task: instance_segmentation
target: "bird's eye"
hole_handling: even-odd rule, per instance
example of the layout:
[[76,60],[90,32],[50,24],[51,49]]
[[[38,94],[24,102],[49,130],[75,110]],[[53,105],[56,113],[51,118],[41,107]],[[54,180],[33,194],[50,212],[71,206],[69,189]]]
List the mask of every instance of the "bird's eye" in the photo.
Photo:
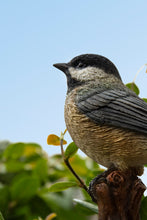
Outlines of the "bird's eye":
[[79,68],[85,67],[84,66],[82,62],[81,62],[79,62],[77,66]]

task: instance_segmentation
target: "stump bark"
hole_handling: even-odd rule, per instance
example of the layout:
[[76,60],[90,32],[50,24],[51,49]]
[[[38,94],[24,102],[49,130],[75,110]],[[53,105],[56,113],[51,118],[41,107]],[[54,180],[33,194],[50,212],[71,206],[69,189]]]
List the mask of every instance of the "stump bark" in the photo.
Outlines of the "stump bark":
[[117,170],[109,170],[97,177],[90,183],[89,192],[94,202],[96,202],[98,205],[99,212],[98,216],[98,220],[140,220],[139,213],[139,212],[141,201],[142,196],[146,188],[145,186],[140,179],[129,170],[124,172]]

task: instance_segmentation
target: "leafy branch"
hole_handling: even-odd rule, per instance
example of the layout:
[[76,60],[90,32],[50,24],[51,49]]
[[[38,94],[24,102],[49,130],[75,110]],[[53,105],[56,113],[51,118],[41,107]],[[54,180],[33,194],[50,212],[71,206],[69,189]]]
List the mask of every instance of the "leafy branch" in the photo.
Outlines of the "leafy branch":
[[[67,143],[64,139],[64,136],[67,130],[67,128],[64,132],[63,134],[61,131],[61,136],[59,137],[56,135],[52,134],[48,136],[47,140],[47,144],[52,145],[56,145],[56,146],[60,145],[61,149],[61,154],[65,164],[70,171],[75,177],[78,181],[79,182],[79,186],[88,192],[88,189],[84,182],[78,175],[72,167],[69,161],[70,158],[78,151],[78,147],[76,146],[74,142],[70,143],[67,147],[64,153],[63,145]],[[57,185],[55,186],[59,187],[59,185]]]

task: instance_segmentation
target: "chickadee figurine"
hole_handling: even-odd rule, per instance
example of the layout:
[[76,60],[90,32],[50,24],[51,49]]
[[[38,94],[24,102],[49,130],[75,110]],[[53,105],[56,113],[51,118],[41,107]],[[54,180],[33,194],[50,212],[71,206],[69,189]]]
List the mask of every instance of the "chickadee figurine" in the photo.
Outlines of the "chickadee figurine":
[[60,63],[54,64],[54,66],[65,73],[67,80],[68,89],[65,104],[65,120],[67,129],[76,145],[88,156],[98,163],[108,168],[112,166],[123,171],[129,169],[134,169],[137,175],[143,175],[143,165],[147,164],[147,104],[132,91],[127,88],[123,83],[117,69],[113,63],[103,56],[92,54],[85,54],[76,57],[67,63]]

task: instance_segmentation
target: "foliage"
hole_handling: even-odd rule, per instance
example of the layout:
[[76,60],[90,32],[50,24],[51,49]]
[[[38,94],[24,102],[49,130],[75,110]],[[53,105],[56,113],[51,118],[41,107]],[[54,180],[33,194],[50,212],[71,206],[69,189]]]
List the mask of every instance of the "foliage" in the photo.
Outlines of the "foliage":
[[[57,135],[51,134],[49,136],[48,134],[47,143],[49,145],[60,146],[60,139]],[[68,143],[64,140],[63,139],[63,144],[67,144]]]
[[147,218],[147,197],[143,197],[142,200],[141,206],[140,210],[141,220],[146,220]]
[[[90,218],[89,215],[95,214],[90,197],[84,190],[79,190],[78,183],[73,175],[69,171],[64,163],[61,155],[56,155],[49,157],[42,149],[40,145],[33,143],[18,143],[0,142],[0,210],[1,212],[0,219],[11,220],[38,220],[44,219],[48,220],[53,219],[65,220],[70,218],[72,220],[76,219],[85,220]],[[74,155],[77,150],[73,143],[67,147],[66,153],[66,157],[69,158],[71,164],[83,180],[88,183],[93,178],[98,174],[96,173],[104,171],[94,162],[88,158],[83,158],[78,155]],[[83,208],[78,200],[73,201],[73,198],[81,199],[87,201],[87,203],[83,203]],[[87,213],[85,210],[87,205]],[[71,148],[72,145],[74,149]],[[90,207],[92,207],[90,211]]]
[[133,82],[131,83],[126,84],[126,85],[129,89],[133,91],[138,95],[139,95],[139,89],[135,83]]

